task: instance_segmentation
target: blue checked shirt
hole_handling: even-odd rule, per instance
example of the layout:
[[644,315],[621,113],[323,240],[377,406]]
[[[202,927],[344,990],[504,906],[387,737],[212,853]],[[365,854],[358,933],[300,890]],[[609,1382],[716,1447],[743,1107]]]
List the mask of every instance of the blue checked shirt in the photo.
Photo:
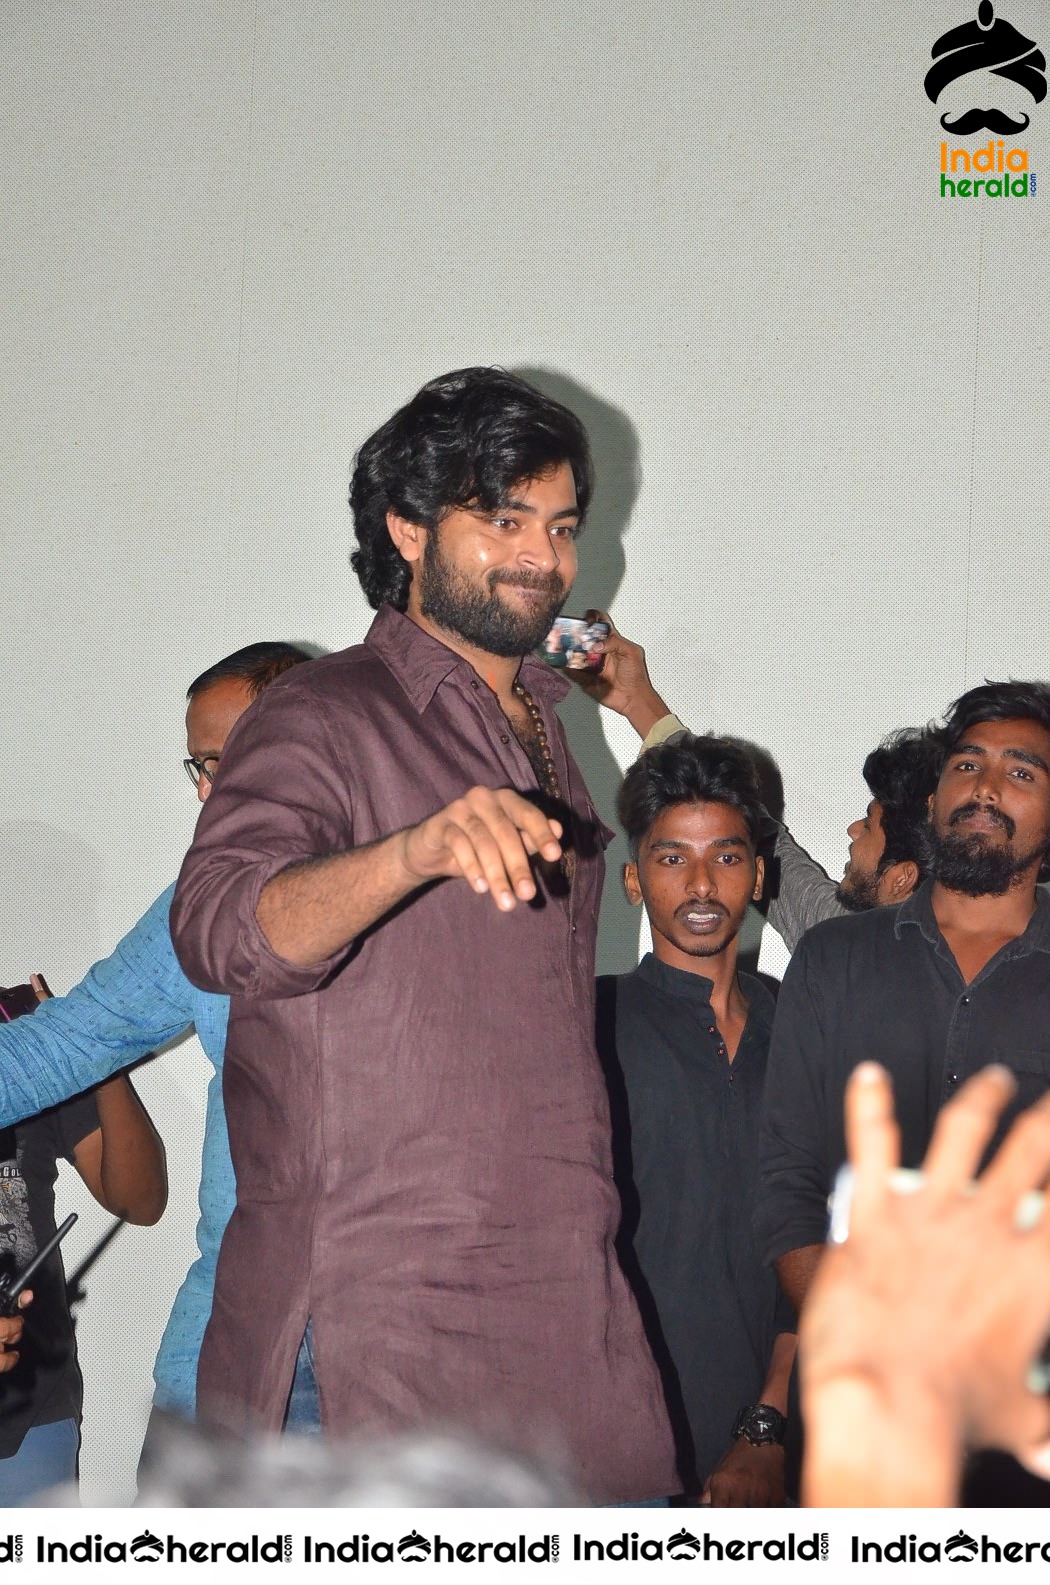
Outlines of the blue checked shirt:
[[221,1081],[229,998],[196,990],[181,970],[172,947],[168,919],[174,885],[166,889],[108,957],[95,965],[70,994],[44,1002],[32,1015],[0,1026],[0,1128],[37,1113],[95,1085],[141,1057],[195,1027],[200,1043],[215,1069],[208,1085],[197,1233],[198,1255],[178,1293],[161,1342],[154,1370],[156,1406],[192,1419],[195,1411],[197,1361],[212,1302],[216,1262],[223,1232],[235,1205],[235,1182],[228,1142]]

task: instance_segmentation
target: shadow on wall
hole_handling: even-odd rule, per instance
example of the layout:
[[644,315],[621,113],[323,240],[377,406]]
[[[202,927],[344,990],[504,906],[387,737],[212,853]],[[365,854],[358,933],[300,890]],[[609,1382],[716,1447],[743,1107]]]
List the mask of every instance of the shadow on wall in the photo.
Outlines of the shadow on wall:
[[98,955],[99,921],[98,893],[103,871],[100,853],[66,831],[36,820],[0,824],[0,983],[13,984],[28,980],[30,972],[42,971],[55,989],[74,982]]
[[[578,414],[589,434],[595,467],[596,490],[580,547],[580,571],[565,614],[581,616],[587,608],[610,609],[621,584],[625,563],[623,541],[640,488],[639,443],[636,430],[623,412],[560,372],[520,365],[511,371]],[[598,705],[576,688],[559,709],[566,731],[600,814],[611,827],[616,828],[615,801],[622,774],[605,738]],[[633,968],[638,960],[640,918],[625,897],[619,878],[627,852],[621,837],[610,849],[598,944],[598,973],[621,973]]]

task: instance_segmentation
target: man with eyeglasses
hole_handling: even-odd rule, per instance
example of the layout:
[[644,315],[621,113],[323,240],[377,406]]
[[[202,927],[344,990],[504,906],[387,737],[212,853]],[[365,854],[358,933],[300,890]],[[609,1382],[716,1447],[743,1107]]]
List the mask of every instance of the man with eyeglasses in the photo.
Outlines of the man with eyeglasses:
[[[114,950],[66,995],[45,1001],[32,1016],[0,1027],[0,1128],[66,1100],[194,1028],[215,1071],[208,1088],[200,1189],[199,1254],[177,1294],[156,1361],[154,1410],[191,1419],[195,1416],[197,1359],[210,1310],[219,1244],[236,1199],[222,1098],[221,1072],[225,1049],[228,999],[197,990],[186,978],[173,952],[168,919],[174,886],[169,886]],[[266,642],[242,648],[199,675],[188,689],[186,768],[202,804],[207,799],[229,731],[259,693],[285,671],[312,658],[296,645]],[[300,1349],[285,1425],[288,1430],[313,1430],[318,1424],[316,1393],[307,1340]]]

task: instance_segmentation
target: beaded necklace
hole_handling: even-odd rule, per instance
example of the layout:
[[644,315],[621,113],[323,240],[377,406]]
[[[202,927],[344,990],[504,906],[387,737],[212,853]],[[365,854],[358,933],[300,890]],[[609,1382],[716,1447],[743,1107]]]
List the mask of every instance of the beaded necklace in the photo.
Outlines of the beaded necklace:
[[[539,708],[529,690],[518,680],[513,685],[513,692],[525,707],[531,720],[537,755],[529,754],[529,758],[537,775],[543,793],[551,800],[562,806],[557,815],[565,828],[563,842],[570,836],[570,830],[566,825],[567,816],[554,757]],[[575,852],[570,848],[565,848],[558,865],[567,883],[571,886],[575,870]]]
[[561,789],[553,755],[540,711],[532,695],[520,681],[516,681],[513,686],[514,695],[524,704],[531,719],[540,762],[534,764],[543,791],[554,800],[561,801]]

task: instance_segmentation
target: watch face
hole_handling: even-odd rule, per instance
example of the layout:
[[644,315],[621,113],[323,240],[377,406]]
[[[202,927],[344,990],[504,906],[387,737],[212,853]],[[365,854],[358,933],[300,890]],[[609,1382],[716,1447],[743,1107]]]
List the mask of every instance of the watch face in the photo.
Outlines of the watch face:
[[741,1411],[734,1429],[735,1436],[742,1436],[756,1446],[782,1442],[786,1425],[785,1417],[771,1405],[757,1404],[748,1407]]

